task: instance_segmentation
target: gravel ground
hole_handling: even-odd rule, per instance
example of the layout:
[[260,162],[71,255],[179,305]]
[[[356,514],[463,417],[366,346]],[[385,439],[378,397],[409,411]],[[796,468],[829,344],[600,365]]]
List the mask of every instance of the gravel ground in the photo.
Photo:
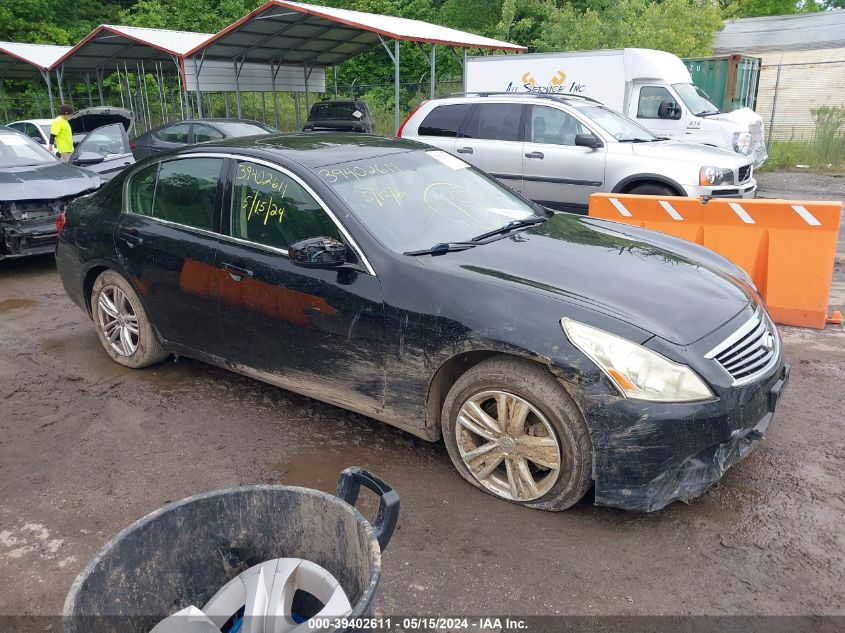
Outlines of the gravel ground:
[[[352,463],[369,468],[395,486],[403,500],[399,527],[385,556],[377,612],[392,614],[681,614],[845,614],[845,439],[842,400],[845,371],[845,333],[840,325],[820,331],[783,328],[786,358],[793,366],[792,379],[766,441],[701,498],[647,515],[594,507],[586,500],[565,513],[553,514],[519,508],[475,491],[453,471],[444,448],[364,418],[201,363],[185,359],[134,372],[111,363],[100,347],[90,320],[63,294],[52,257],[0,263],[0,578],[0,614],[59,614],[69,585],[89,557],[110,537],[134,520],[168,502],[206,490],[255,482],[299,484],[332,491],[339,471]],[[763,173],[761,196],[845,197],[845,178]],[[844,241],[841,234],[832,306],[845,309]]]

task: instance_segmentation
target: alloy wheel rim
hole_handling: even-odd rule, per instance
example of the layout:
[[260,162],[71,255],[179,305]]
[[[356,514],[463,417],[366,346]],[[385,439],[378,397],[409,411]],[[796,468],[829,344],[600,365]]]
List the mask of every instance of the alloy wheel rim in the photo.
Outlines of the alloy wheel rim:
[[122,356],[129,357],[137,351],[139,343],[139,330],[138,319],[133,306],[126,293],[116,286],[107,285],[99,292],[97,303],[97,311],[100,328],[111,349]]
[[559,478],[561,470],[561,448],[554,428],[542,412],[524,398],[504,391],[482,391],[468,398],[460,409],[455,428],[457,445],[462,461],[471,474],[483,487],[502,498],[522,502],[537,499],[549,492]]

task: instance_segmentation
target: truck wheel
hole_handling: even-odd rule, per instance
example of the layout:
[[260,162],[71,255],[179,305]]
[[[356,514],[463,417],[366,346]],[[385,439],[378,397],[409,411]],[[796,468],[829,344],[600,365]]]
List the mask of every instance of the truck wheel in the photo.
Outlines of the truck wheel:
[[115,271],[107,270],[97,277],[93,285],[91,297],[92,312],[99,339],[105,350],[115,362],[124,366],[137,369],[158,363],[169,355],[162,347],[145,314],[139,298],[129,283]]
[[633,195],[654,195],[672,197],[678,196],[679,194],[671,188],[665,185],[650,183],[646,183],[636,186],[626,193]]
[[446,448],[455,467],[464,478],[475,486],[497,497],[532,508],[554,511],[565,510],[582,498],[591,486],[592,446],[588,431],[580,411],[574,401],[549,371],[528,360],[503,357],[495,357],[476,365],[460,377],[449,392],[443,406],[441,424]]

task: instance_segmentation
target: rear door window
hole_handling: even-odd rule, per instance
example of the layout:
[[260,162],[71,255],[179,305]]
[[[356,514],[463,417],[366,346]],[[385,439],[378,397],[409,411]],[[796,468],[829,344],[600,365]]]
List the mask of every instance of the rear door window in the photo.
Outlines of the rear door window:
[[207,230],[214,230],[214,212],[224,159],[220,158],[188,158],[163,162],[159,170],[154,200],[153,217],[196,228]]
[[339,229],[314,197],[292,178],[279,171],[247,161],[241,161],[237,167],[234,189],[231,224],[233,237],[284,250],[297,241],[314,237],[330,237],[340,240]]
[[158,139],[165,142],[187,144],[190,128],[190,124],[178,124],[164,128],[153,134]]
[[194,124],[194,142],[199,143],[224,138],[223,133],[207,125],[199,124]]
[[129,200],[130,210],[134,213],[147,216],[152,216],[156,180],[159,164],[157,163],[148,166],[135,173],[131,178],[129,184]]
[[460,127],[469,111],[472,107],[472,104],[455,104],[435,107],[425,118],[420,125],[417,133],[422,136],[457,137]]
[[490,104],[481,104],[473,111],[462,136],[469,138],[509,141],[520,141],[521,120],[523,105],[519,104],[502,104],[492,103]]

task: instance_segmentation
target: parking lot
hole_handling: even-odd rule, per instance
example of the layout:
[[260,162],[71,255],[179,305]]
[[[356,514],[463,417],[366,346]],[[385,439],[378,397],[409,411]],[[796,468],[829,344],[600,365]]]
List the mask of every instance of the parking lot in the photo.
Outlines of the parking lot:
[[[392,614],[659,614],[845,614],[845,440],[842,398],[845,375],[845,329],[832,325],[821,331],[782,327],[786,357],[794,369],[768,440],[701,498],[647,515],[591,506],[589,497],[565,513],[545,513],[511,505],[477,491],[457,476],[442,444],[431,444],[365,418],[193,360],[181,359],[136,372],[112,363],[100,346],[90,321],[64,294],[51,256],[0,263],[0,570],[6,588],[0,594],[0,614],[58,615],[71,582],[90,556],[118,530],[165,503],[203,491],[249,483],[287,483],[333,491],[339,471],[351,464],[367,467],[393,485],[403,499],[399,527],[385,556],[377,613]],[[845,178],[796,174],[763,174],[760,195],[845,200]],[[845,240],[841,231],[831,302],[834,308],[845,308]]]

